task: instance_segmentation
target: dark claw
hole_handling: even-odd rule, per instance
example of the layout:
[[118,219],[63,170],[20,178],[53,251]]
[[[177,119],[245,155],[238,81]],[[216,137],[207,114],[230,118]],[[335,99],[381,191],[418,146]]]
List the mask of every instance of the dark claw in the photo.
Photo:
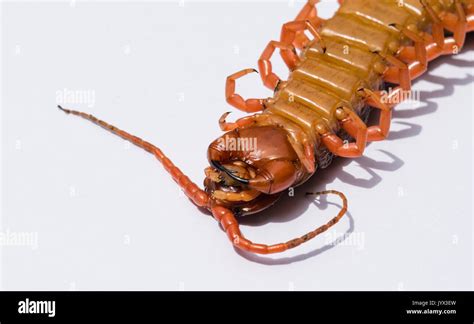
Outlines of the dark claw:
[[249,180],[237,176],[231,171],[225,168],[220,162],[216,161],[211,161],[211,165],[218,170],[223,172],[233,179],[244,184],[249,184]]
[[70,111],[64,108],[60,105],[56,105],[58,106],[56,107],[67,114],[71,113],[70,112]]

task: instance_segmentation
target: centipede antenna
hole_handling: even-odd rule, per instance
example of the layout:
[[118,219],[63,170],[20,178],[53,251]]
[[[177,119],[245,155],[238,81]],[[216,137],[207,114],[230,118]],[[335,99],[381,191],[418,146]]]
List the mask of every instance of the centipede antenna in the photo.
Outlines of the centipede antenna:
[[327,191],[314,192],[316,193],[310,192],[306,192],[306,196],[318,196],[329,195],[331,194],[339,196],[341,198],[343,205],[339,214],[335,218],[339,217],[338,218],[336,222],[342,217],[347,210],[348,206],[348,201],[346,196],[341,192],[334,190],[325,190]]
[[103,121],[90,114],[74,110],[66,109],[59,105],[57,107],[62,111],[66,113],[81,117],[99,126],[128,141],[154,155],[173,179],[184,192],[189,199],[191,199],[194,204],[199,207],[208,208],[209,206],[210,198],[208,194],[193,182],[178,168],[174,164],[158,147],[140,138]]
[[69,114],[71,111],[62,107],[61,105],[57,105],[57,108],[66,113],[67,114]]
[[342,200],[342,207],[338,214],[325,224],[320,226],[314,230],[298,238],[293,239],[285,243],[281,243],[270,245],[262,244],[258,244],[248,240],[242,233],[239,228],[239,224],[237,220],[234,212],[227,208],[222,206],[216,206],[211,210],[216,220],[220,222],[228,237],[236,247],[250,252],[262,254],[279,253],[296,247],[314,238],[327,230],[338,222],[345,214],[347,210],[347,199],[343,193],[333,190],[328,190],[315,193],[308,192],[306,195],[322,195],[331,194],[338,195]]
[[293,248],[312,239],[318,235],[326,231],[331,227],[337,223],[345,214],[348,208],[347,198],[343,193],[335,190],[325,190],[327,191],[314,192],[316,193],[308,192],[307,191],[306,196],[315,196],[328,195],[332,194],[340,197],[342,201],[342,207],[338,214],[334,217],[327,223],[306,234],[301,237],[287,242],[288,248]]

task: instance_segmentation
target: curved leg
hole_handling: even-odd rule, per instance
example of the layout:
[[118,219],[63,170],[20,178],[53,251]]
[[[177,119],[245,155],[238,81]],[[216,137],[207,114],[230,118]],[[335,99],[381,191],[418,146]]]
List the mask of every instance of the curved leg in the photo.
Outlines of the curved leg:
[[[425,32],[423,36],[424,41],[424,45],[426,50],[427,60],[428,62],[432,61],[442,55],[442,48],[439,47],[435,40],[434,36]],[[412,62],[416,60],[418,55],[414,46],[407,46],[402,48],[398,54],[398,58],[405,62]],[[444,39],[443,42],[444,45]]]
[[392,65],[385,71],[384,76],[384,80],[393,83],[398,83],[403,89],[408,91],[411,90],[410,66],[399,59],[391,55],[385,57],[386,61]]
[[423,6],[427,12],[429,16],[432,21],[432,32],[433,38],[438,47],[442,50],[444,46],[445,42],[444,30],[444,26],[441,20],[438,15],[431,6],[427,3],[426,4],[426,0],[420,0]]
[[363,153],[365,149],[367,141],[367,127],[363,121],[359,117],[356,113],[349,109],[344,107],[345,108],[339,108],[336,112],[336,116],[340,121],[342,128],[350,135],[356,139],[355,143],[345,143],[340,137],[328,130],[327,126],[320,123],[317,127],[318,132],[322,137],[322,141],[327,148],[334,154],[338,156],[351,158],[360,157]]
[[416,61],[410,64],[406,64],[402,62],[397,59],[400,63],[401,62],[399,66],[392,66],[387,69],[384,74],[384,81],[387,81],[391,83],[396,83],[400,84],[401,88],[406,91],[411,91],[411,81],[417,78],[421,75],[426,71],[426,67],[421,64],[420,62]]
[[315,20],[323,20],[319,18],[318,19],[316,4],[320,2],[320,0],[308,0],[297,16],[294,21]]
[[[270,41],[260,57],[258,62],[261,78],[265,86],[274,91],[276,90],[281,81],[281,80],[273,71],[271,60],[276,48],[292,53],[292,64],[295,65],[298,59],[295,49],[291,44],[275,41]],[[236,88],[236,80],[248,74],[259,71],[252,69],[245,69],[229,76],[226,81],[226,100],[231,105],[242,111],[250,113],[260,111],[265,109],[265,104],[268,99],[250,99],[244,100],[240,95],[235,92]],[[285,61],[290,69],[290,64],[286,62]]]
[[[415,44],[412,47],[414,51],[416,59],[422,65],[426,67],[428,63],[428,59],[425,41],[422,37],[417,34],[419,32],[416,30],[410,30],[406,27],[395,24],[390,25],[395,28],[411,40]],[[416,28],[416,26],[412,28]]]
[[[302,21],[306,21],[306,20],[310,21],[313,25],[317,26],[321,25],[324,21],[324,19],[319,18],[317,14],[317,10],[316,5],[320,0],[308,0],[304,7],[302,9],[293,22]],[[303,30],[296,31],[295,37],[292,42],[293,45],[300,50],[306,47],[310,40],[308,38],[305,34]],[[284,37],[282,30],[281,40],[283,41]]]
[[226,100],[229,104],[242,111],[250,113],[260,111],[265,109],[265,104],[266,100],[262,99],[250,99],[244,100],[239,94],[235,93],[236,87],[236,80],[250,73],[257,72],[255,69],[246,69],[228,76],[226,82],[226,91],[225,89],[226,96]]
[[294,52],[296,51],[293,45],[280,42],[276,41],[270,41],[260,57],[259,62],[258,60],[259,69],[261,76],[263,82],[265,86],[272,90],[276,90],[277,87],[282,80],[274,73],[272,69],[271,58],[273,55],[276,48],[283,50],[288,50]]
[[331,194],[339,196],[343,203],[342,207],[338,214],[325,224],[316,228],[316,229],[298,238],[282,243],[272,245],[258,244],[252,242],[246,238],[240,231],[239,224],[236,219],[234,213],[230,210],[222,206],[214,206],[211,210],[214,217],[221,225],[228,237],[235,247],[252,253],[263,254],[279,253],[296,247],[312,239],[318,235],[326,231],[340,220],[347,211],[347,198],[340,192],[332,190],[315,193],[309,193],[306,195],[327,195]]
[[473,9],[471,14],[467,17],[467,31],[469,32],[474,31],[474,6],[473,4],[472,9]]
[[[309,20],[303,20],[299,21],[294,21],[284,24],[282,28],[281,37],[281,42],[289,44],[294,44],[296,38],[299,32],[303,32],[307,30],[311,33],[314,38],[319,40],[321,46],[325,51],[325,46],[321,37],[317,30],[317,27]],[[298,62],[299,62],[299,58],[293,51],[287,50],[282,50],[281,55],[286,64],[289,68],[291,70],[295,69]]]
[[460,51],[464,45],[466,37],[467,29],[467,23],[466,14],[464,11],[463,6],[460,0],[453,0],[455,8],[456,13],[440,13],[444,17],[441,19],[445,28],[453,32],[453,37],[456,45],[450,48],[445,46],[445,51],[451,51],[451,53],[456,53]]
[[256,123],[258,119],[258,116],[262,116],[260,115],[253,115],[242,118],[234,122],[227,122],[226,119],[230,112],[226,112],[220,117],[219,122],[220,129],[223,131],[231,131],[237,128],[241,128],[249,126]]
[[[431,61],[442,55],[448,55],[458,52],[463,46],[465,41],[466,33],[467,32],[474,30],[474,5],[468,6],[467,18],[462,6],[458,0],[455,0],[456,14],[444,12],[441,13],[443,20],[425,0],[421,0],[421,2],[428,14],[432,22],[432,29],[431,34],[425,33],[425,46],[427,51],[428,61]],[[414,48],[406,47],[401,50],[399,57],[403,60],[409,62],[414,60],[416,56]],[[445,38],[445,29],[446,29],[454,33],[454,37]]]
[[392,115],[392,108],[389,104],[384,103],[381,97],[381,92],[374,92],[369,89],[361,89],[366,99],[367,104],[371,106],[380,110],[380,116],[378,125],[368,127],[367,131],[368,135],[367,140],[369,142],[376,141],[380,141],[386,139],[390,130],[391,121]]

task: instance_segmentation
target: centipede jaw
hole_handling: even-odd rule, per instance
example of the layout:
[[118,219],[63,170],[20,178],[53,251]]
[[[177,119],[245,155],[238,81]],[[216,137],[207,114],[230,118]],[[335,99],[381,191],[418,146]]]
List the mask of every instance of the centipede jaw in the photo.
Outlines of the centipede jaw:
[[248,185],[249,183],[249,179],[244,179],[246,178],[239,177],[235,171],[230,170],[222,165],[219,161],[212,160],[211,163],[212,166],[218,170],[223,172],[224,174],[240,183]]
[[206,177],[205,184],[207,190],[210,195],[211,199],[215,200],[217,204],[227,204],[231,205],[236,204],[242,204],[250,202],[258,198],[261,194],[261,193],[248,187],[248,182],[249,180],[244,177],[255,177],[255,171],[249,166],[241,162],[236,162],[236,164],[229,164],[223,165],[218,161],[211,161],[211,166],[205,169],[205,173]]

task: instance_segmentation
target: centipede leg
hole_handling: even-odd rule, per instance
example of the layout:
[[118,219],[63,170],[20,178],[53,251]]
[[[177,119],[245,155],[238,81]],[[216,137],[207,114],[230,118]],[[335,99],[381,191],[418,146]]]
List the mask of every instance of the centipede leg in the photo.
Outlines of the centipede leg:
[[[320,2],[319,0],[309,0],[302,9],[293,22],[302,21],[310,21],[313,25],[317,26],[321,25],[324,21],[324,19],[319,18],[316,6],[316,4]],[[303,30],[297,31],[295,36],[291,43],[297,48],[301,49],[305,48],[308,44],[310,40],[305,34]],[[284,41],[284,36],[282,30],[281,41]]]
[[[465,40],[466,32],[470,31],[474,29],[474,5],[468,5],[467,10],[467,18],[461,3],[457,0],[455,0],[455,6],[456,14],[448,12],[436,13],[430,4],[427,3],[426,0],[420,0],[432,22],[431,34],[424,32],[425,45],[428,61],[431,61],[442,55],[447,55],[457,53],[463,47]],[[401,50],[399,55],[400,59],[409,62],[413,61],[417,55],[414,49],[407,46]],[[454,37],[445,38],[445,29],[453,32]],[[443,15],[443,19],[439,18]]]
[[239,94],[235,93],[236,89],[236,80],[250,73],[257,72],[255,69],[245,69],[235,73],[227,77],[225,95],[226,93],[226,100],[229,104],[242,111],[249,113],[257,112],[265,109],[265,99],[250,99],[244,100]]
[[[314,38],[318,40],[321,47],[325,52],[325,46],[322,38],[317,30],[317,26],[313,24],[310,20],[304,20],[302,21],[294,21],[284,24],[282,28],[281,39],[282,43],[290,44],[294,44],[296,38],[299,32],[303,32],[307,30],[311,33]],[[298,56],[293,51],[287,50],[281,50],[281,56],[284,61],[290,70],[294,70],[299,60]]]
[[467,28],[467,23],[466,14],[464,10],[463,6],[460,0],[454,0],[455,13],[448,12],[444,12],[440,13],[441,19],[445,28],[449,30],[453,33],[454,44],[445,44],[444,53],[447,54],[453,54],[457,53],[461,50],[464,45],[466,36]]
[[387,69],[384,74],[384,81],[388,81],[388,82],[400,84],[403,89],[408,91],[411,90],[411,82],[410,69],[410,65],[391,55],[389,55],[384,58],[392,65]]
[[318,19],[316,4],[320,2],[320,0],[308,0],[305,5],[298,14],[294,21],[300,21],[311,20],[320,19],[319,17]]
[[261,55],[258,62],[260,74],[263,82],[266,87],[272,90],[276,90],[278,85],[280,84],[281,80],[273,71],[272,67],[271,58],[278,47],[281,50],[290,50],[296,54],[295,49],[293,45],[284,43],[277,41],[270,41],[265,49]]
[[343,217],[347,210],[347,198],[340,192],[331,190],[315,193],[309,193],[306,195],[326,195],[331,194],[339,196],[342,201],[342,207],[338,214],[325,224],[318,227],[314,230],[298,238],[282,243],[272,245],[258,244],[254,243],[249,240],[241,233],[238,222],[235,217],[234,213],[229,209],[222,206],[214,206],[211,210],[214,217],[220,224],[234,246],[242,250],[259,254],[266,254],[279,253],[296,247],[314,238],[327,230],[334,225]]
[[423,74],[426,70],[426,66],[423,66],[420,62],[416,61],[409,64],[405,64],[404,68],[393,67],[389,67],[384,74],[384,81],[392,83],[396,83],[400,84],[401,88],[406,91],[411,91],[411,81],[417,78]]
[[[427,60],[428,62],[432,61],[442,55],[442,48],[438,46],[438,45],[434,39],[433,35],[424,32],[423,40],[424,38],[424,45],[426,50]],[[416,53],[416,48],[413,46],[406,46],[401,48],[400,52],[398,54],[399,59],[405,62],[412,62],[416,60],[419,54]],[[444,39],[443,42],[444,45]]]
[[390,130],[391,121],[392,117],[392,107],[384,102],[381,97],[382,93],[380,92],[374,92],[369,89],[361,89],[362,94],[366,99],[366,103],[370,106],[379,109],[380,111],[379,123],[376,125],[368,127],[367,132],[367,142],[380,141],[386,139]]
[[467,31],[469,32],[474,31],[474,4],[470,4],[472,5],[468,6],[467,15]]
[[353,158],[362,156],[366,146],[368,134],[366,125],[354,111],[344,107],[336,109],[336,117],[340,122],[343,129],[356,140],[355,143],[349,143],[345,142],[337,135],[331,132],[325,125],[321,124],[317,125],[317,129],[322,138],[323,144],[334,154],[338,156]]
[[443,49],[445,44],[444,27],[443,23],[436,12],[434,10],[426,1],[427,0],[421,0],[421,2],[423,6],[427,12],[432,22],[432,31],[433,39],[441,53]]
[[75,115],[83,118],[99,126],[128,141],[154,155],[162,164],[166,171],[170,174],[173,179],[180,187],[188,198],[198,207],[207,208],[209,207],[210,198],[208,194],[191,181],[180,169],[176,167],[168,157],[158,148],[152,144],[126,132],[97,118],[92,115],[77,111],[63,108],[59,105],[58,108],[67,114]]
[[410,30],[408,27],[400,26],[397,24],[390,25],[398,30],[404,35],[410,39],[414,44],[412,47],[415,54],[415,58],[422,66],[427,67],[428,59],[426,45],[424,38],[419,35],[415,25],[410,26],[415,30]]
[[226,112],[220,117],[219,122],[220,129],[223,131],[231,131],[237,128],[241,128],[249,126],[253,124],[255,124],[259,115],[253,115],[242,118],[234,122],[227,122],[226,119],[230,112]]

